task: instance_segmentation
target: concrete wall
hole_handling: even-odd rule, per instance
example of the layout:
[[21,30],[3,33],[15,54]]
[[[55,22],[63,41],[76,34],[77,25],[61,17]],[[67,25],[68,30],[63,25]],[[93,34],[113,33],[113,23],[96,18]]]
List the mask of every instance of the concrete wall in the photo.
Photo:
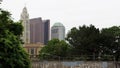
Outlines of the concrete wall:
[[37,61],[33,61],[35,62],[32,62],[32,68],[120,68],[120,64],[118,63],[115,64],[115,63],[111,61],[112,62],[99,61],[100,62],[96,61],[45,61],[41,62]]

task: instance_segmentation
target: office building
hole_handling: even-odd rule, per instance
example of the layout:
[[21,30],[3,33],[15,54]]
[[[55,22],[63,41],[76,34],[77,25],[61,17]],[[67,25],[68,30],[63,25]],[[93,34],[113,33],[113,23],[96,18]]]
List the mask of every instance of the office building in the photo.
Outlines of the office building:
[[30,19],[30,38],[31,36],[30,41],[32,43],[40,43],[47,44],[47,43],[49,39],[49,35],[50,21],[48,20],[43,20],[40,18],[32,18],[34,19]]
[[22,12],[21,15],[21,19],[20,19],[22,22],[22,24],[24,28],[22,38],[24,43],[30,43],[30,28],[29,15],[27,11],[27,9],[28,8],[24,7]]
[[49,40],[50,28],[50,20],[43,20],[44,28],[44,44],[47,44]]
[[64,40],[65,38],[65,28],[63,24],[61,23],[56,23],[52,26],[51,31],[51,39],[55,39],[54,38],[61,40]]
[[44,31],[44,26],[42,22],[42,19],[40,18],[33,18],[35,19],[30,19],[30,38],[31,36],[30,42],[33,43],[44,43],[44,33],[43,29]]

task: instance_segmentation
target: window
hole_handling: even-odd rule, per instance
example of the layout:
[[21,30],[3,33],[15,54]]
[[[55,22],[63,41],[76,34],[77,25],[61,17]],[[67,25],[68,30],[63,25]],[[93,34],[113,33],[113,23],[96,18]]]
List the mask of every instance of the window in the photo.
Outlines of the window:
[[58,29],[54,29],[53,28],[52,33],[57,33],[58,31]]
[[34,55],[34,50],[35,52],[34,48],[31,48],[31,54]]

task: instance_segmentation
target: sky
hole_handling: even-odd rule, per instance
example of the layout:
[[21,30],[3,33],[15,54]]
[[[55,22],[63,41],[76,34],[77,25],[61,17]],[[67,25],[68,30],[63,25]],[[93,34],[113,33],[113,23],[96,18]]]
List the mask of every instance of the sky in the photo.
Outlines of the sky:
[[120,24],[120,0],[3,0],[2,5],[1,3],[0,7],[11,12],[12,16],[15,21],[18,21],[20,19],[20,15],[22,11],[22,10],[26,5],[29,15],[30,19],[33,18],[42,17],[43,21],[45,19],[50,19],[51,23],[50,21],[51,27],[54,23],[58,22],[61,22],[65,27],[67,33],[71,28],[76,27],[78,27],[84,25],[84,24],[90,26],[88,25],[92,24],[97,28],[104,28],[114,26],[119,26]]

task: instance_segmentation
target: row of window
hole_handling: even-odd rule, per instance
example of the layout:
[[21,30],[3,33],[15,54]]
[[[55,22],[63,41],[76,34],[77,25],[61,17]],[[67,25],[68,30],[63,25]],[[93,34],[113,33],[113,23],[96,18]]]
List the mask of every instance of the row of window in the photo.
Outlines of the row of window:
[[29,54],[34,55],[35,53],[35,48],[28,48],[28,52]]

